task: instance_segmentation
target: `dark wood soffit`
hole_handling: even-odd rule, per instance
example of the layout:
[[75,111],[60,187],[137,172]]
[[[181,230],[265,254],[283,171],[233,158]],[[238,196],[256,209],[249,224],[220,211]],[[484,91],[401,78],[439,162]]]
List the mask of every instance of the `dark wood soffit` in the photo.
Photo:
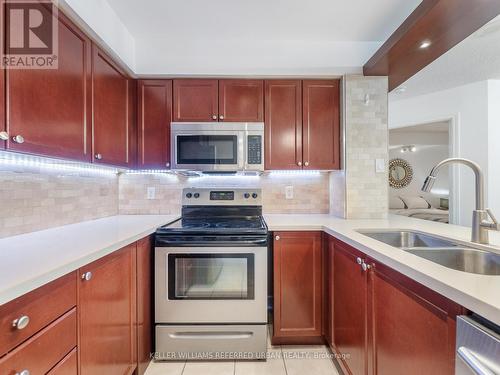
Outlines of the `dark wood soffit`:
[[[442,55],[495,17],[500,13],[500,0],[423,0],[422,2],[370,59],[363,67],[364,76],[389,76],[389,91],[393,90],[419,71]],[[432,44],[427,49],[420,49],[420,44],[425,40],[429,40]]]

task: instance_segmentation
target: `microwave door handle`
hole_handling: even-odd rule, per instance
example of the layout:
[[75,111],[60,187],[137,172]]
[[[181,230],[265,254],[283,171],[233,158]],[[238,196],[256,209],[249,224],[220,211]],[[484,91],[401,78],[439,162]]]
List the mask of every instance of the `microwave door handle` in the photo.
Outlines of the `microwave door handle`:
[[457,351],[458,356],[460,360],[461,360],[472,370],[475,375],[495,375],[487,366],[482,363],[480,359],[475,356],[470,350],[462,346]]
[[246,168],[247,154],[247,136],[245,132],[240,132],[237,138],[238,140],[238,151],[241,155],[238,159],[238,166],[241,170]]

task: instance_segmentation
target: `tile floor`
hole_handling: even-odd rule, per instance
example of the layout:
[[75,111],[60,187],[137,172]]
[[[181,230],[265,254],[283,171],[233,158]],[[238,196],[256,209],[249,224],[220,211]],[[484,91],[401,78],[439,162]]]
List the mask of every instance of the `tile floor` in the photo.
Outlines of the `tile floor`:
[[302,375],[306,374],[315,375],[339,375],[332,361],[329,357],[329,350],[324,346],[272,346],[269,339],[270,335],[268,335],[268,351],[270,358],[266,361],[238,361],[216,362],[151,362],[147,370],[145,375]]

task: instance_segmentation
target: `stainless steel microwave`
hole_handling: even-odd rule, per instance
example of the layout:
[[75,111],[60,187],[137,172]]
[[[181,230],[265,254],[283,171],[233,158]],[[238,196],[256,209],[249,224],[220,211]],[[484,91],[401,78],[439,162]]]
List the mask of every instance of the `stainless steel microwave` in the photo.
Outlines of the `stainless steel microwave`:
[[206,123],[183,123],[171,123],[171,157],[173,170],[212,172],[258,172],[264,170],[264,123],[242,123],[228,122]]

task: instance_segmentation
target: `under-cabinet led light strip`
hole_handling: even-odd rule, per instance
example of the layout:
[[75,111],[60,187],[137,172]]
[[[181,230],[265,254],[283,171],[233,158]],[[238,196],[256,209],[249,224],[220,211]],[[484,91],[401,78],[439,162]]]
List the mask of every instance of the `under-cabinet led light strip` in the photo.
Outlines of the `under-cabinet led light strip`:
[[0,151],[0,169],[6,169],[10,168],[21,167],[53,171],[56,172],[71,173],[88,174],[104,176],[115,176],[120,172],[119,168],[96,165],[88,163],[76,162],[61,160],[36,156]]

